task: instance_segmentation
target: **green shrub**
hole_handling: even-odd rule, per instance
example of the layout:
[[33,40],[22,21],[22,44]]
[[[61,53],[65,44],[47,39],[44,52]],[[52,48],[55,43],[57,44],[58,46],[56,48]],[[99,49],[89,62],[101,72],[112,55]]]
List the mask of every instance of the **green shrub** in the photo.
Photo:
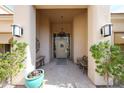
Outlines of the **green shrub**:
[[109,77],[113,77],[118,80],[120,81],[124,81],[124,55],[122,55],[121,51],[119,46],[113,45],[110,44],[109,41],[103,41],[105,42],[101,42],[97,44],[92,45],[90,49],[91,53],[92,53],[92,57],[94,58],[97,65],[96,68],[96,72],[100,74],[98,75],[104,76],[106,78],[107,82],[107,87],[109,84]]
[[0,55],[0,82],[1,82],[17,74],[23,67],[23,63],[26,57],[26,53],[25,51],[27,44],[22,42],[17,42],[16,40],[12,40],[10,44],[11,44],[11,50],[10,52],[2,53]]

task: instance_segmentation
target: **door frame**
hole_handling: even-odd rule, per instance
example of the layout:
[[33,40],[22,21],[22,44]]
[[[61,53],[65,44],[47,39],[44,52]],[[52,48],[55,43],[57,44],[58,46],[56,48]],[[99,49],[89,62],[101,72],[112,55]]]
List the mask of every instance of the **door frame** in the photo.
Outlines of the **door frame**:
[[[54,59],[56,58],[56,54],[55,49],[56,51],[55,42],[55,38],[60,36],[57,35],[60,33],[53,33],[52,36],[53,40],[52,38],[52,44],[53,42],[52,46],[53,44],[52,52],[53,50],[52,54]],[[69,58],[71,57],[71,48],[72,50],[71,45],[71,40],[70,33],[66,33],[66,36],[64,37],[69,37],[69,48],[68,52],[70,52],[67,54],[70,54],[66,57]]]

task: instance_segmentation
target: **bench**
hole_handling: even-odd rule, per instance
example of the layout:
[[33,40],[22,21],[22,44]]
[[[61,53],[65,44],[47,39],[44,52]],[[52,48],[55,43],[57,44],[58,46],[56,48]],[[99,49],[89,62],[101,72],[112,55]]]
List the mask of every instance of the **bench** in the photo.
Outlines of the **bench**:
[[40,56],[36,58],[36,69],[40,67],[45,65],[45,61],[43,60],[45,60],[45,56]]
[[79,66],[80,69],[83,69],[83,73],[86,71],[87,74],[88,66],[88,60],[87,56],[82,56],[84,57],[77,58],[77,62]]

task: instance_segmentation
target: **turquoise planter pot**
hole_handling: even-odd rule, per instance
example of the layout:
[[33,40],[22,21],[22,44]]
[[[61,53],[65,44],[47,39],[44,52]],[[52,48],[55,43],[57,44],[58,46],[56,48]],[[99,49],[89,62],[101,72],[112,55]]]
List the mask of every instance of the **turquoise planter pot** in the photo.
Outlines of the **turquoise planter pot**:
[[44,70],[43,69],[39,69],[37,70],[41,70],[43,73],[38,76],[33,78],[29,78],[27,77],[28,75],[25,77],[25,86],[28,88],[38,88],[42,86],[43,85],[44,75]]

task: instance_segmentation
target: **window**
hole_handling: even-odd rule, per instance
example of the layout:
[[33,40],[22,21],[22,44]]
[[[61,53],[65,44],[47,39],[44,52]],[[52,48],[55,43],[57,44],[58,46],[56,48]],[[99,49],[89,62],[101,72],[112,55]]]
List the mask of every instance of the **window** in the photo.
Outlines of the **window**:
[[124,54],[124,32],[115,32],[114,35],[114,44],[120,46],[121,49]]
[[3,53],[11,51],[10,50],[10,44],[0,44],[0,53]]

